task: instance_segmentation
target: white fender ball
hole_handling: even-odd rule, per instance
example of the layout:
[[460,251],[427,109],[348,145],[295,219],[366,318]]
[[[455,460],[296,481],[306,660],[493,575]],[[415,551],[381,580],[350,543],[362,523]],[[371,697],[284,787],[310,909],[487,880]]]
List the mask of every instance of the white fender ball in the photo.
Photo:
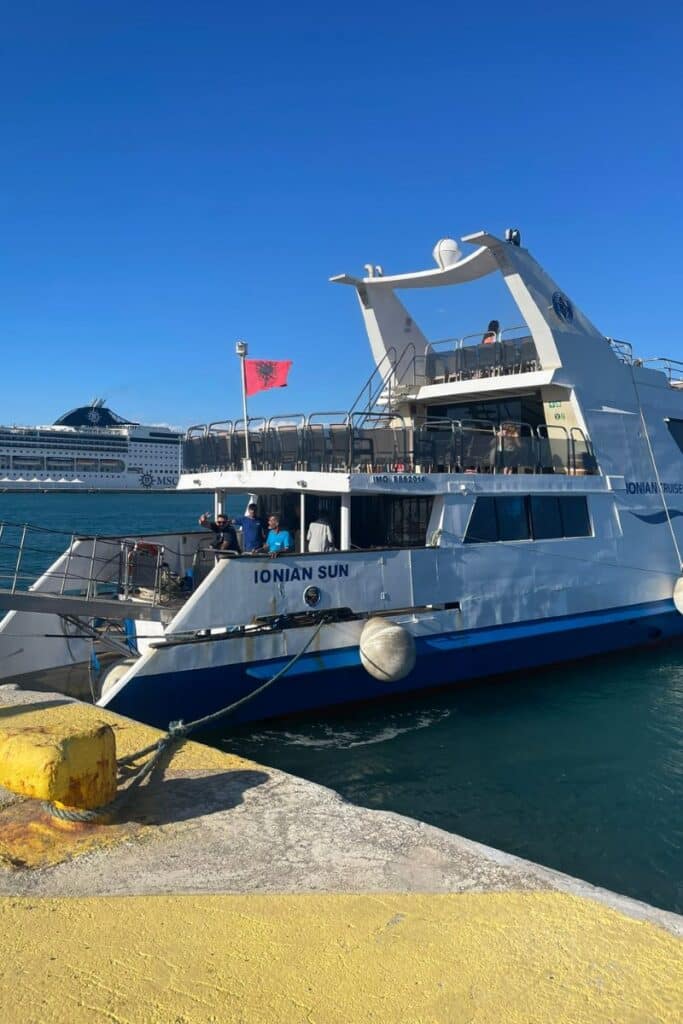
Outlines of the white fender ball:
[[116,663],[110,668],[106,672],[102,680],[100,690],[100,698],[102,697],[113,688],[135,663],[137,659],[131,658]]
[[673,596],[673,600],[676,610],[681,614],[683,614],[683,577],[679,577],[674,585]]
[[371,676],[382,682],[395,682],[407,676],[414,668],[416,657],[414,638],[408,630],[394,621],[382,618],[372,618],[367,621],[362,630],[359,643],[359,651],[362,665]]

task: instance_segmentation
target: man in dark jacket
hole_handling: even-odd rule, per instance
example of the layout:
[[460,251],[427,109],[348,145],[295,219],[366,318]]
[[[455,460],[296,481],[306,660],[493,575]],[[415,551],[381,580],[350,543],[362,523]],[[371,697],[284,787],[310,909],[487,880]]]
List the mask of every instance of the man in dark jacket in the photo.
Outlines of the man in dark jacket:
[[199,518],[199,525],[214,532],[215,536],[215,540],[211,547],[217,550],[233,551],[239,554],[240,551],[235,530],[225,515],[220,512],[216,517],[215,521],[211,521],[206,513]]

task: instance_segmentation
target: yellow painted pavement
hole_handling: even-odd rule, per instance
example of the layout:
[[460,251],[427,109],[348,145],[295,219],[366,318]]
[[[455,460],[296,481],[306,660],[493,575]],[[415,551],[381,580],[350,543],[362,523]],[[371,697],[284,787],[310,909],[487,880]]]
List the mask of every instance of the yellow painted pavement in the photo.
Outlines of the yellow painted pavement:
[[611,1024],[680,1024],[683,1004],[682,943],[652,924],[637,922],[594,902],[563,894],[510,892],[448,895],[223,895],[56,899],[8,898],[0,901],[0,1020],[5,1024],[232,1024],[343,1024],[369,1022],[412,1024]]

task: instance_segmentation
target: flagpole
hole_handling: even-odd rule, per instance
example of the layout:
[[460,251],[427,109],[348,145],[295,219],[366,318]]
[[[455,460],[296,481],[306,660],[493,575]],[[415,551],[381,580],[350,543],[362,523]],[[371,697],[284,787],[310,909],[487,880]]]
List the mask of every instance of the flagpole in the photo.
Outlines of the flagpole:
[[247,410],[246,381],[245,359],[248,352],[248,346],[245,341],[239,340],[236,343],[236,353],[240,359],[241,367],[242,397],[245,447],[245,458],[243,461],[243,468],[246,472],[251,470],[251,463],[249,451],[248,421]]

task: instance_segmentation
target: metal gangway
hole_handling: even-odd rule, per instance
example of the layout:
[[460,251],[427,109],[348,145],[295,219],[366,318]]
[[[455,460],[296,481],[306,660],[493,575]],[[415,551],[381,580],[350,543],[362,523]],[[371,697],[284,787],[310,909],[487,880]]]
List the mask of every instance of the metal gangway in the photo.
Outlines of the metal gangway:
[[120,620],[131,618],[160,621],[169,603],[168,574],[163,544],[150,542],[143,538],[83,536],[26,524],[0,522],[0,612],[10,610],[57,614],[63,616]]

